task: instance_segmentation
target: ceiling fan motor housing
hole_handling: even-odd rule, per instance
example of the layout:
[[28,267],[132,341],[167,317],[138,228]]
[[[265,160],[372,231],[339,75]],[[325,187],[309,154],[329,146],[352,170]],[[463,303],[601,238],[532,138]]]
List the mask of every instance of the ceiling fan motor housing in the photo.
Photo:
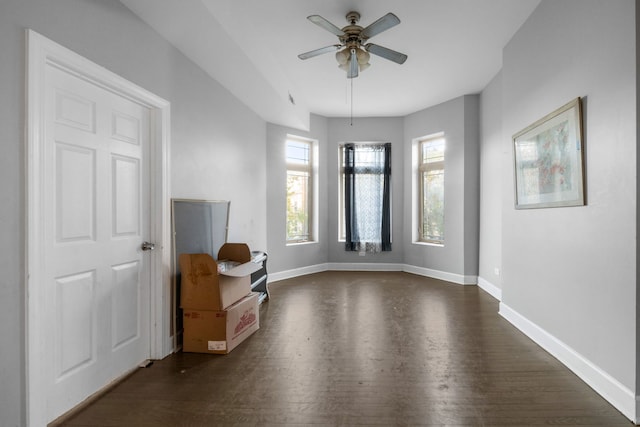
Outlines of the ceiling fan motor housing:
[[346,15],[346,20],[352,24],[350,25],[355,25],[360,19],[360,15],[358,12],[352,11]]
[[339,37],[341,43],[345,45],[348,49],[354,48],[358,48],[366,42],[366,38],[361,37],[363,27],[356,24],[360,19],[360,14],[357,12],[349,12],[346,16],[347,20],[350,24],[342,28],[344,34]]

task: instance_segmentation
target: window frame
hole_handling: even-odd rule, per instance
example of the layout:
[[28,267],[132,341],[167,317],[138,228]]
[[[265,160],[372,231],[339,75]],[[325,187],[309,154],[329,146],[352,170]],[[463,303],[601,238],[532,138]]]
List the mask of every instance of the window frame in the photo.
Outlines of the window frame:
[[[287,135],[284,143],[285,149],[284,153],[286,169],[285,194],[285,241],[286,245],[294,245],[315,242],[316,226],[315,228],[316,186],[316,177],[317,167],[316,163],[317,155],[317,143],[315,140],[293,135]],[[288,233],[288,204],[289,199],[288,190],[288,183],[290,172],[307,174],[306,199],[306,210],[307,214],[306,223],[306,238],[302,234],[299,238],[291,239]],[[290,141],[300,144],[304,144],[308,146],[308,159],[306,163],[296,162],[291,162],[288,156],[288,149]]]
[[[344,141],[338,145],[338,183],[339,187],[338,192],[338,242],[342,243],[346,242],[345,204],[345,161],[344,156],[345,148],[345,144],[353,144],[365,146],[369,145],[374,146],[381,146],[390,142],[386,141]],[[390,212],[389,212],[391,224],[393,223],[393,184],[390,189]],[[393,242],[393,226],[392,224],[390,232],[390,241]]]
[[[417,190],[417,237],[416,242],[419,243],[444,246],[445,242],[445,231],[446,217],[445,213],[446,199],[445,195],[446,157],[446,140],[444,133],[440,132],[417,139],[417,166],[416,170]],[[425,230],[423,229],[426,201],[424,183],[424,175],[434,171],[441,171],[443,183],[442,217],[443,227],[441,239],[433,239],[425,237]],[[434,144],[443,144],[442,156],[441,160],[429,162],[425,162],[423,156],[423,146]]]

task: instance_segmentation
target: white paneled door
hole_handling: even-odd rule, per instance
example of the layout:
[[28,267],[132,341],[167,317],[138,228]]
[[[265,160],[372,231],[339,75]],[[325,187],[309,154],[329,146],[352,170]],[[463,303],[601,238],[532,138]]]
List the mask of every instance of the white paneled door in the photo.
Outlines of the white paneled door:
[[99,86],[68,71],[49,64],[44,75],[44,168],[42,172],[44,193],[43,250],[46,333],[44,338],[50,364],[47,368],[47,419],[52,420],[150,357],[150,254],[142,249],[142,244],[150,235],[149,147],[151,110],[104,87]]

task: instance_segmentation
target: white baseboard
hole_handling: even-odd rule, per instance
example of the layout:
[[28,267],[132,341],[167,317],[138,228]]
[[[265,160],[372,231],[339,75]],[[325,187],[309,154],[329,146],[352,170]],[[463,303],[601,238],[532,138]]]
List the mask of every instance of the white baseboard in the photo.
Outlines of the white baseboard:
[[328,264],[320,264],[298,268],[274,273],[268,272],[268,283],[274,282],[287,279],[310,274],[322,272],[328,270]]
[[402,264],[382,263],[326,263],[277,272],[268,274],[268,281],[269,283],[305,275],[327,271],[403,271]]
[[502,301],[502,290],[496,286],[485,279],[479,276],[478,279],[478,286],[483,290],[488,293],[498,301]]
[[390,263],[328,263],[328,270],[337,271],[403,271],[402,264]]
[[450,282],[463,285],[476,285],[478,281],[478,276],[467,276],[404,264],[394,263],[325,263],[278,272],[268,274],[268,283],[269,283],[314,273],[326,271],[401,271]]
[[477,285],[477,276],[468,276],[436,270],[404,264],[402,272],[403,271],[423,276],[433,278],[450,282],[457,284],[466,285]]
[[633,392],[619,382],[583,356],[505,304],[500,302],[499,314],[557,359],[562,363],[628,418],[634,422],[638,422],[637,416],[639,403]]

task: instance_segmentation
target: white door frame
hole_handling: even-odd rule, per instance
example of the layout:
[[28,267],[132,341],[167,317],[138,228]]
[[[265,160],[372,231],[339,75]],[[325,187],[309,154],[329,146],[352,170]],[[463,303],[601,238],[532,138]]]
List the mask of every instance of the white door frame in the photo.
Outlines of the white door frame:
[[35,32],[27,29],[26,171],[26,260],[25,264],[26,290],[25,294],[26,412],[27,426],[42,426],[47,424],[47,373],[45,369],[49,349],[45,348],[46,320],[42,314],[47,301],[43,298],[44,256],[43,230],[46,219],[43,214],[44,167],[44,79],[46,67],[53,66],[63,69],[91,83],[150,108],[150,150],[149,154],[150,174],[150,219],[151,241],[156,243],[156,250],[150,253],[150,276],[151,280],[150,297],[150,358],[160,359],[173,352],[173,341],[170,335],[171,307],[170,285],[171,252],[169,194],[169,163],[170,103]]

